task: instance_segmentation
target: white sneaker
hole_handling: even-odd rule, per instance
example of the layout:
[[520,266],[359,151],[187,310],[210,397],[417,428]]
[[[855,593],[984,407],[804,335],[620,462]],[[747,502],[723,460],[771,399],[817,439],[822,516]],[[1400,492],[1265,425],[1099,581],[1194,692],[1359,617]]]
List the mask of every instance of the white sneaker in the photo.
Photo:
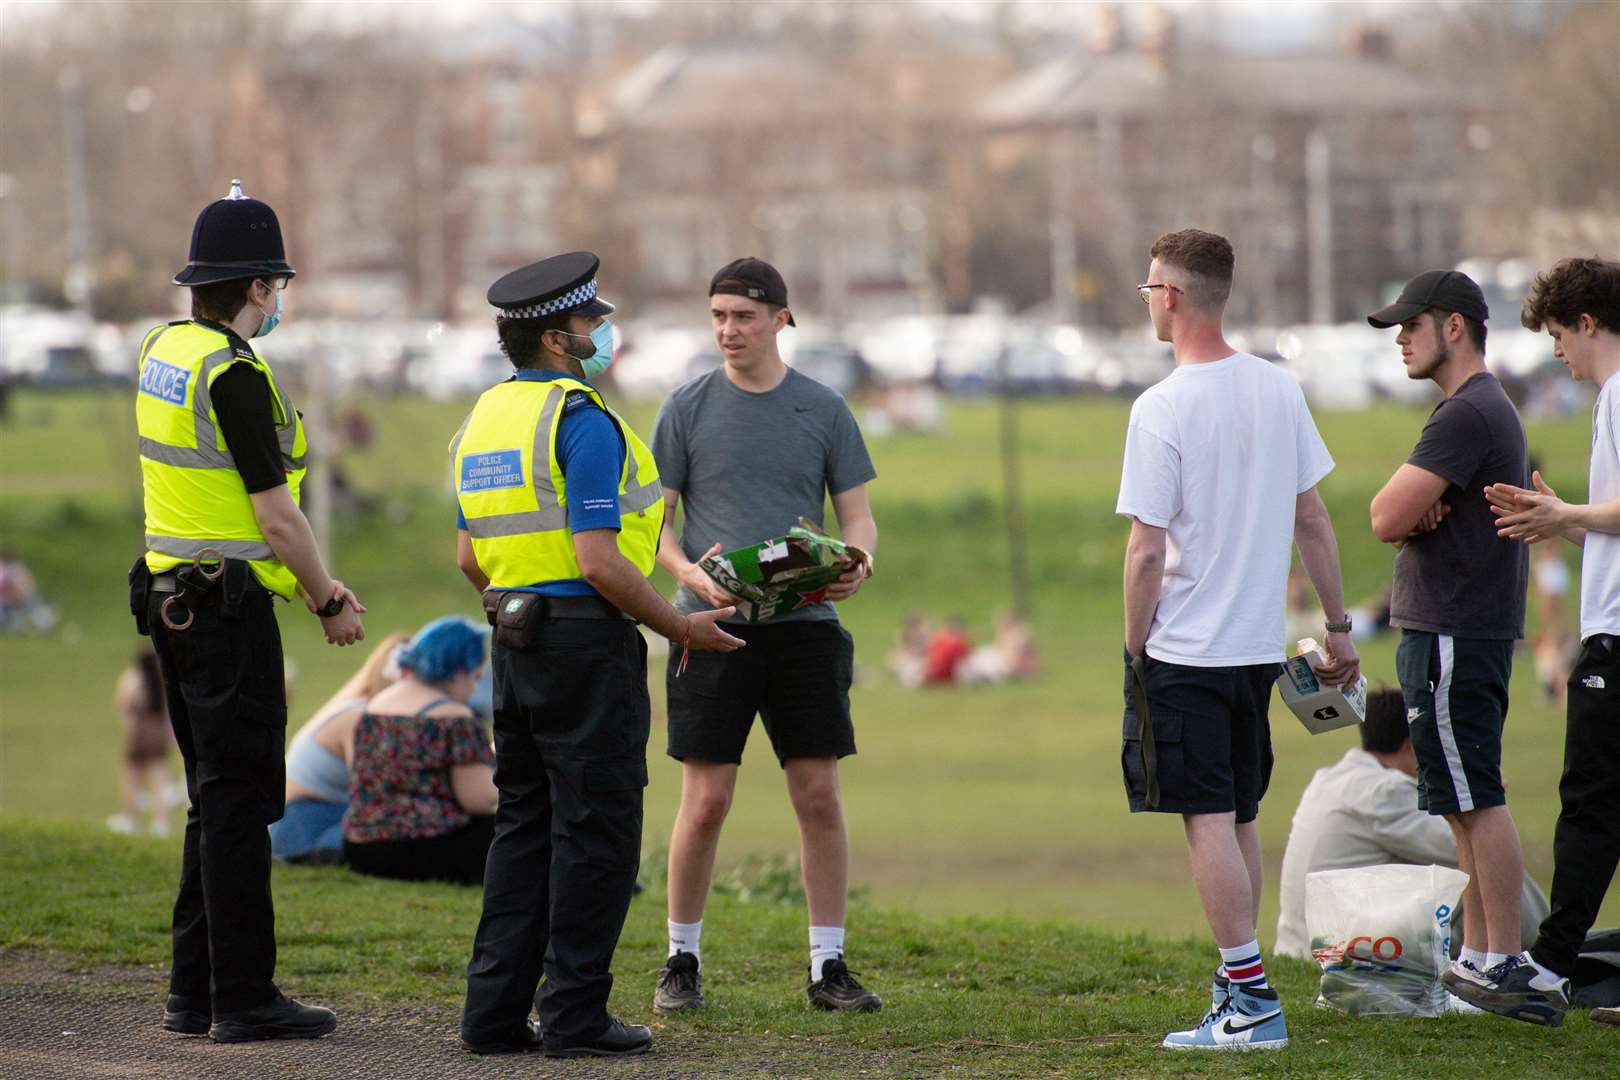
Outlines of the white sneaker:
[[139,831],[137,823],[130,816],[121,813],[109,816],[106,820],[106,826],[115,833],[126,835],[132,835]]
[[1454,994],[1447,992],[1446,1012],[1464,1015],[1484,1015],[1486,1011],[1460,998]]

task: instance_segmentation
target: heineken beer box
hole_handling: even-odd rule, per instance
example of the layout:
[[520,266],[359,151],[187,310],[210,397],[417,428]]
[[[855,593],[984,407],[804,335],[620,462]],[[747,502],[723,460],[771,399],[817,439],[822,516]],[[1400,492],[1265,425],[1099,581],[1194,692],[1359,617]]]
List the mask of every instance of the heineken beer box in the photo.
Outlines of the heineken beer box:
[[789,530],[787,534],[699,560],[699,567],[722,588],[738,598],[738,612],[750,622],[759,622],[786,612],[809,607],[826,600],[826,589],[855,564],[864,565],[870,574],[871,558],[866,552],[826,535],[814,524],[801,517],[799,525]]
[[1299,643],[1300,655],[1285,661],[1277,685],[1285,703],[1311,734],[1316,734],[1359,723],[1365,719],[1366,703],[1366,677],[1359,674],[1356,683],[1346,687],[1333,686],[1320,681],[1314,669],[1323,662],[1314,640],[1304,639]]

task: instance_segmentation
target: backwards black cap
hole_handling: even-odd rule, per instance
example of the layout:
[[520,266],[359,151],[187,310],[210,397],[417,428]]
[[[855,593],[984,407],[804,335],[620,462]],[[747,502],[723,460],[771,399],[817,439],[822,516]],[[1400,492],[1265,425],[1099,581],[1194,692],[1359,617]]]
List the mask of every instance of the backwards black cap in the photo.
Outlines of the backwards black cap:
[[[788,305],[786,284],[779,272],[766,261],[753,257],[744,257],[731,262],[717,271],[711,281],[709,295],[723,294],[743,296],[787,309]],[[790,309],[789,310],[788,325],[797,326]]]

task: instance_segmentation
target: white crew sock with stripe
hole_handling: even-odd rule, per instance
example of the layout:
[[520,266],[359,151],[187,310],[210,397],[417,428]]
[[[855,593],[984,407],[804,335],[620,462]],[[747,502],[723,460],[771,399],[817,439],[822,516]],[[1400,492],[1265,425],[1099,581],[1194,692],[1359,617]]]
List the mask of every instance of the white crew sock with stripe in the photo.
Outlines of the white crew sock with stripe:
[[1223,948],[1219,950],[1226,976],[1232,985],[1246,989],[1259,989],[1268,987],[1257,939],[1244,945],[1232,949]]

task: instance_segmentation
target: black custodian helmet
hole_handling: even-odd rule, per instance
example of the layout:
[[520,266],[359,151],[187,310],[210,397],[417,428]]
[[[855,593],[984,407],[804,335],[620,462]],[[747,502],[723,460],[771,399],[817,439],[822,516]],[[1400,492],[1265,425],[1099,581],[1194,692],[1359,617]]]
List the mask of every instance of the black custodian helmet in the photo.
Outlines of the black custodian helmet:
[[296,272],[287,264],[279,220],[269,205],[243,195],[240,180],[233,180],[229,194],[205,207],[195,221],[187,265],[172,279],[175,285],[193,287],[228,281],[261,277],[294,277]]

